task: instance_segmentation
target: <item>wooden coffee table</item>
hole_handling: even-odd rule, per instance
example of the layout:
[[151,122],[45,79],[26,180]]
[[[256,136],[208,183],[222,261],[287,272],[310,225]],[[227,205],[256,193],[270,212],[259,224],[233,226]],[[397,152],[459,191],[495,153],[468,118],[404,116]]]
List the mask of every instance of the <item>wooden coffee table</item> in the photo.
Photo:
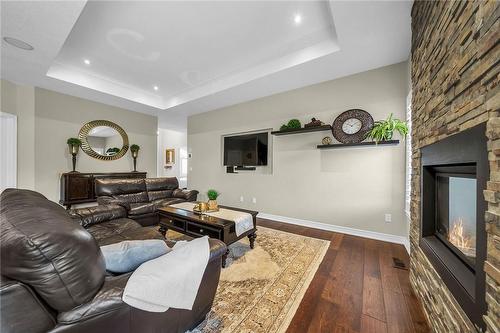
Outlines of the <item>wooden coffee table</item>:
[[[242,209],[224,206],[219,207],[243,212],[251,214],[253,218],[253,228],[239,236],[236,235],[234,221],[226,220],[211,216],[198,214],[187,210],[167,206],[158,209],[160,220],[159,224],[160,226],[159,230],[164,237],[169,229],[173,230],[192,237],[198,237],[207,236],[221,240],[228,246],[233,243],[247,236],[250,243],[250,248],[253,249],[256,236],[256,217],[259,212]],[[225,262],[230,250],[227,250],[222,259],[222,267],[226,266]]]

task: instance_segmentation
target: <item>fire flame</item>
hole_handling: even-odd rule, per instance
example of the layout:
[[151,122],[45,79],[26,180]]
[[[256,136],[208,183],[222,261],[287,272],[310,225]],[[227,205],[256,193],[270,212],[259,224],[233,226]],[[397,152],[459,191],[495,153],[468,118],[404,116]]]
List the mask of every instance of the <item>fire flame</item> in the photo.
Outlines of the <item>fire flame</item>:
[[454,222],[451,230],[448,235],[448,240],[462,251],[466,255],[475,257],[475,244],[473,244],[473,238],[466,236],[464,229],[464,225],[463,220],[460,218]]
[[458,219],[458,221],[454,222],[453,226],[448,236],[450,242],[454,244],[455,246],[463,248],[469,248],[471,243],[471,238],[464,235],[464,230],[463,221],[462,219]]

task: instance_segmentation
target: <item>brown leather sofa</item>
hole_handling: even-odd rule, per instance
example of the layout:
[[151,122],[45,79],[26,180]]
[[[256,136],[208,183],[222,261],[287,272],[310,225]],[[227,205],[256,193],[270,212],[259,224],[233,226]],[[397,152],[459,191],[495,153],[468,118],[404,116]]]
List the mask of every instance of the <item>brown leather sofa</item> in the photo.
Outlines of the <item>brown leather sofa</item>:
[[157,208],[166,206],[177,203],[188,201],[195,201],[199,192],[195,190],[189,190],[179,189],[179,184],[176,177],[165,177],[161,178],[133,179],[97,179],[95,183],[95,188],[98,205],[118,204],[127,210],[128,217],[135,220],[144,226],[155,225],[159,223],[159,217],[157,212]]
[[122,293],[131,273],[114,276],[106,273],[104,260],[99,245],[107,244],[125,239],[144,239],[160,237],[153,227],[144,228],[126,217],[126,210],[120,206],[98,207],[73,211],[73,218],[60,206],[36,192],[25,190],[7,189],[1,195],[0,219],[2,232],[0,240],[1,266],[0,295],[0,329],[1,333],[76,332],[97,332],[144,333],[151,332],[180,333],[197,326],[210,310],[219,280],[222,254],[226,251],[225,244],[210,238],[210,258],[192,310],[171,309],[162,313],[146,312],[129,306],[122,301]]

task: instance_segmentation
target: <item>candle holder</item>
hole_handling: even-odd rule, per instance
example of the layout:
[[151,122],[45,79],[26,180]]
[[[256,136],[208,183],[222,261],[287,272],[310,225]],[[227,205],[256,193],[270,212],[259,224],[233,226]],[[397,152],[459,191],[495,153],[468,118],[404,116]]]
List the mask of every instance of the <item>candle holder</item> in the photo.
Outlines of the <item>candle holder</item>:
[[133,162],[134,168],[133,172],[137,172],[136,168],[136,164],[139,150],[140,150],[140,146],[136,145],[137,144],[132,144],[130,147],[131,154],[133,158]]
[[67,141],[68,146],[70,154],[72,155],[72,172],[77,172],[76,169],[76,157],[79,151],[79,149],[81,145],[81,140],[80,140],[76,138],[69,138]]

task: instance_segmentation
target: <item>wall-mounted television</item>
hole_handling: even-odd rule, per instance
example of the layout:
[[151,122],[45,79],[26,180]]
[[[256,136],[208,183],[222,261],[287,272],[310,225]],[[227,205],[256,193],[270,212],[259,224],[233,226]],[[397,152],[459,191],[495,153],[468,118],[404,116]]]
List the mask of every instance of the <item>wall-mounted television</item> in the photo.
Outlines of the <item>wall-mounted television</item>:
[[224,166],[265,166],[268,162],[268,132],[263,132],[261,133],[249,134],[224,137]]

